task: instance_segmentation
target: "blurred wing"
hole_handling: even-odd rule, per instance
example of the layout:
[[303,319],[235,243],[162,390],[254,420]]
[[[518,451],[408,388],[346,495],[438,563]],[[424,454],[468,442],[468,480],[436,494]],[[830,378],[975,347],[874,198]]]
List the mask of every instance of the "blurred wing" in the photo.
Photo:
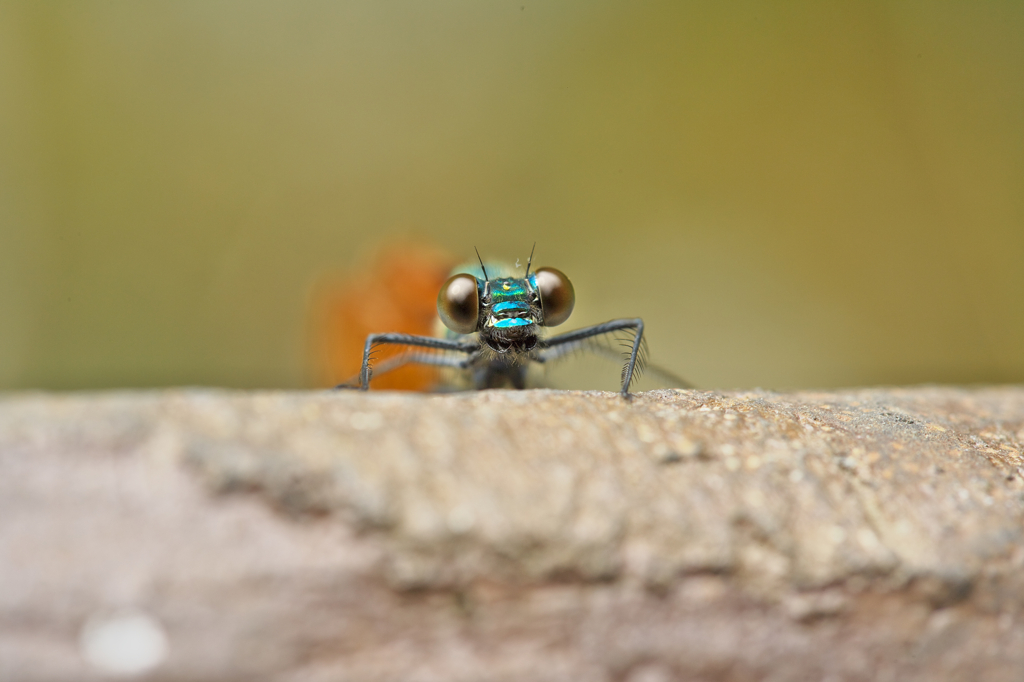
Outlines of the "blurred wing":
[[[322,279],[314,289],[310,309],[310,354],[317,383],[331,386],[348,377],[342,386],[358,380],[366,337],[372,333],[398,332],[425,336],[433,334],[436,319],[436,296],[453,262],[452,258],[430,246],[411,242],[399,242],[381,250],[373,259],[342,280]],[[402,349],[393,347],[379,352],[378,363],[390,363],[376,368],[375,375],[384,375],[374,387],[379,389],[428,390],[437,384],[440,378],[436,363],[411,360],[401,362],[391,361]]]

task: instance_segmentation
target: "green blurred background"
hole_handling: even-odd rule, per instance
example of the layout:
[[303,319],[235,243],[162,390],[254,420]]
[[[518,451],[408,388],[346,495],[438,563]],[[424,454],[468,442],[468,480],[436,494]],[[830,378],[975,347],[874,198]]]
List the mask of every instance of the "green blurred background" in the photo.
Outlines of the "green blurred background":
[[575,281],[578,310],[564,329],[619,316],[644,316],[654,359],[702,387],[822,387],[883,383],[1024,382],[1024,2],[605,2],[223,1],[115,2],[3,2],[0,6],[0,388],[77,388],[192,384],[292,388],[311,383],[307,343],[309,292],[319,277],[355,268],[388,237],[415,234],[463,257],[524,258],[536,239],[538,264],[560,267]]

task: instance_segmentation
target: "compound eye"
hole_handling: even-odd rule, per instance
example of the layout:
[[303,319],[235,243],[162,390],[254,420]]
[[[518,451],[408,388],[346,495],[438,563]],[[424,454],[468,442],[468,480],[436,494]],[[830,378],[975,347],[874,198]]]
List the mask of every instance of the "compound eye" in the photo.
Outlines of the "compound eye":
[[477,330],[479,311],[479,300],[477,280],[473,275],[462,273],[453,276],[447,280],[440,290],[437,300],[437,308],[440,319],[447,328],[459,334],[470,334]]
[[560,271],[553,268],[544,267],[537,269],[535,274],[537,286],[540,294],[543,317],[543,326],[556,326],[565,322],[571,314],[575,301],[574,289],[568,278]]

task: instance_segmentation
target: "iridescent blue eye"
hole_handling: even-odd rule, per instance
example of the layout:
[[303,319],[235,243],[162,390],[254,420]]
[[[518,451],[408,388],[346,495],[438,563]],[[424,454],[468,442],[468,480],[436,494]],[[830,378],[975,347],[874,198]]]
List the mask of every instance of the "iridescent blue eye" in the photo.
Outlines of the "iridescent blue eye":
[[462,273],[453,276],[446,281],[439,292],[437,300],[437,308],[440,319],[447,328],[459,334],[471,334],[477,330],[479,315],[479,298],[477,281],[474,276],[466,273]]
[[553,268],[544,267],[537,269],[535,274],[536,282],[540,296],[543,314],[543,326],[556,326],[565,322],[569,317],[574,307],[575,298],[573,286],[568,278],[560,271]]

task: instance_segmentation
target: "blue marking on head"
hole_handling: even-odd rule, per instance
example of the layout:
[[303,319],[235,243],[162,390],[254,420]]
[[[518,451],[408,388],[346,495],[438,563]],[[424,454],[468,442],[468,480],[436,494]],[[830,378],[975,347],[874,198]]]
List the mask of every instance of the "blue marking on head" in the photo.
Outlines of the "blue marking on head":
[[529,310],[529,304],[524,301],[507,301],[505,302],[498,303],[493,306],[492,311],[496,313],[508,310]]
[[497,302],[508,300],[521,299],[526,296],[526,290],[521,282],[513,279],[502,279],[494,282],[491,289],[491,296]]
[[506,318],[508,319],[496,320],[492,326],[498,328],[505,328],[521,326],[525,326],[533,323],[532,320],[523,318]]

